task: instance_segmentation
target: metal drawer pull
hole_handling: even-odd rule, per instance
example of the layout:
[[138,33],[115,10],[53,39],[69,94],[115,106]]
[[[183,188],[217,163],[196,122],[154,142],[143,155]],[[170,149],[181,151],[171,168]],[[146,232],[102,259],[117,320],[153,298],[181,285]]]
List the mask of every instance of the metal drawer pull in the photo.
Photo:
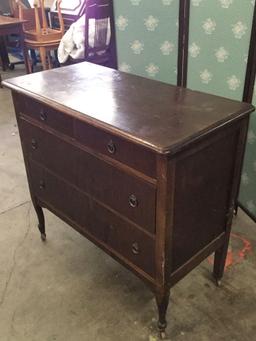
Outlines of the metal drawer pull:
[[41,121],[46,121],[47,117],[46,113],[42,110],[40,112],[40,117]]
[[138,206],[138,201],[135,195],[133,194],[132,193],[129,197],[129,205],[134,208]]
[[115,154],[116,150],[116,147],[112,140],[110,140],[107,145],[108,152],[111,154]]
[[45,188],[45,182],[42,180],[40,180],[39,185],[40,190],[44,190]]
[[132,250],[133,254],[138,255],[140,252],[139,246],[137,242],[134,242],[132,245]]
[[36,140],[33,138],[32,137],[31,143],[32,149],[36,150],[38,148],[38,144]]

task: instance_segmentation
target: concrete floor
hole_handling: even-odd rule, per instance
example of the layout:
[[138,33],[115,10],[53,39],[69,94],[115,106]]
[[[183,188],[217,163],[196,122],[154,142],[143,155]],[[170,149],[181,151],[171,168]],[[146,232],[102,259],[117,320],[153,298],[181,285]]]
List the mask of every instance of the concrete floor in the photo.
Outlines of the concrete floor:
[[[157,314],[153,296],[142,282],[100,250],[49,212],[46,212],[47,242],[42,244],[36,225],[37,221],[30,201],[18,134],[9,90],[0,89],[0,191],[1,195],[0,212],[0,341],[95,341],[157,341],[157,335],[155,331]],[[256,339],[256,225],[240,210],[238,215],[234,220],[234,234],[231,244],[234,264],[227,269],[221,288],[216,288],[210,277],[211,269],[210,260],[206,261],[173,288],[167,317],[169,325],[167,329],[168,339],[175,341],[252,341]],[[3,74],[3,79],[24,72],[22,67],[20,70]],[[241,259],[239,251],[245,246],[245,259]],[[249,241],[252,249],[246,253],[250,245],[242,241],[240,236]]]

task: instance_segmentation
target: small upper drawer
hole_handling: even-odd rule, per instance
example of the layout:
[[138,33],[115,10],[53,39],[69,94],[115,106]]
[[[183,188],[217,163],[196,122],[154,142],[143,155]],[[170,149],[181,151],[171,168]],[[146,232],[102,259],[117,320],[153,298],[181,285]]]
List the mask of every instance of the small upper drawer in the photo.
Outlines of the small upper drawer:
[[15,94],[14,101],[17,113],[20,114],[31,117],[32,118],[44,125],[54,129],[59,132],[71,137],[73,137],[73,118],[65,114],[31,98],[22,96],[21,99],[19,94]]
[[156,160],[155,153],[141,146],[137,145],[119,137],[111,135],[111,134],[92,126],[87,124],[87,123],[76,120],[74,124],[75,124],[75,138],[81,143],[97,152],[107,155],[114,159],[119,161],[143,173],[152,178],[156,178]]

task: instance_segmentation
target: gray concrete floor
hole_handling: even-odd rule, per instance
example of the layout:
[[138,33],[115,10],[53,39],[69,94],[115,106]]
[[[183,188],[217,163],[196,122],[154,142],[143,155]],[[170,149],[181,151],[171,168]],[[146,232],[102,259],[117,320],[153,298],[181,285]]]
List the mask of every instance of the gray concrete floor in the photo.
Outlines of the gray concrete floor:
[[[141,340],[156,341],[158,336],[155,331],[157,314],[153,296],[142,282],[100,250],[49,212],[46,212],[47,242],[42,244],[36,225],[37,221],[30,201],[18,134],[10,93],[7,89],[0,89],[0,215],[0,341],[113,341],[137,341]],[[232,238],[231,245],[235,259],[239,259],[238,255],[244,244],[238,237],[243,237],[251,243],[252,249],[243,260],[227,269],[221,288],[216,288],[211,279],[211,265],[207,260],[173,288],[167,317],[169,325],[167,329],[168,339],[175,341],[251,341],[256,340],[256,225],[240,210],[234,221],[233,231],[237,234]],[[22,66],[19,70],[3,74],[3,79],[23,72]]]

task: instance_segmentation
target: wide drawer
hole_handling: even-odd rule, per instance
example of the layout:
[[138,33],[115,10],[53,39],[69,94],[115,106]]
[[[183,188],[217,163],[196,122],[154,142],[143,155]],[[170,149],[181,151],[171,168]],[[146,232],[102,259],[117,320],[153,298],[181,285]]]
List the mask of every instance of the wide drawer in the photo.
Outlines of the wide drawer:
[[57,212],[60,216],[68,218],[99,241],[103,243],[112,251],[121,255],[130,262],[140,268],[154,278],[154,239],[128,222],[122,219],[106,208],[101,205],[91,198],[52,174],[45,169],[34,162],[30,160],[30,170],[32,186],[34,193],[41,202],[45,203],[47,207],[52,209]]
[[14,94],[14,100],[16,111],[19,115],[24,115],[30,117],[35,120],[39,122],[44,126],[49,127],[72,138],[74,134],[73,127],[73,123],[74,119],[70,116],[52,108],[42,103],[28,97],[25,97],[18,94]]
[[91,196],[112,208],[142,227],[153,233],[155,232],[155,209],[156,191],[155,186],[135,176],[129,174],[85,151],[23,120],[20,123],[22,141],[25,151],[29,158],[36,161]]
[[90,125],[84,122],[76,120],[74,124],[75,136],[76,140],[88,147],[102,154],[106,155],[131,167],[143,173],[152,178],[156,178],[156,158],[155,153],[141,146],[137,145],[119,137],[113,135]]

